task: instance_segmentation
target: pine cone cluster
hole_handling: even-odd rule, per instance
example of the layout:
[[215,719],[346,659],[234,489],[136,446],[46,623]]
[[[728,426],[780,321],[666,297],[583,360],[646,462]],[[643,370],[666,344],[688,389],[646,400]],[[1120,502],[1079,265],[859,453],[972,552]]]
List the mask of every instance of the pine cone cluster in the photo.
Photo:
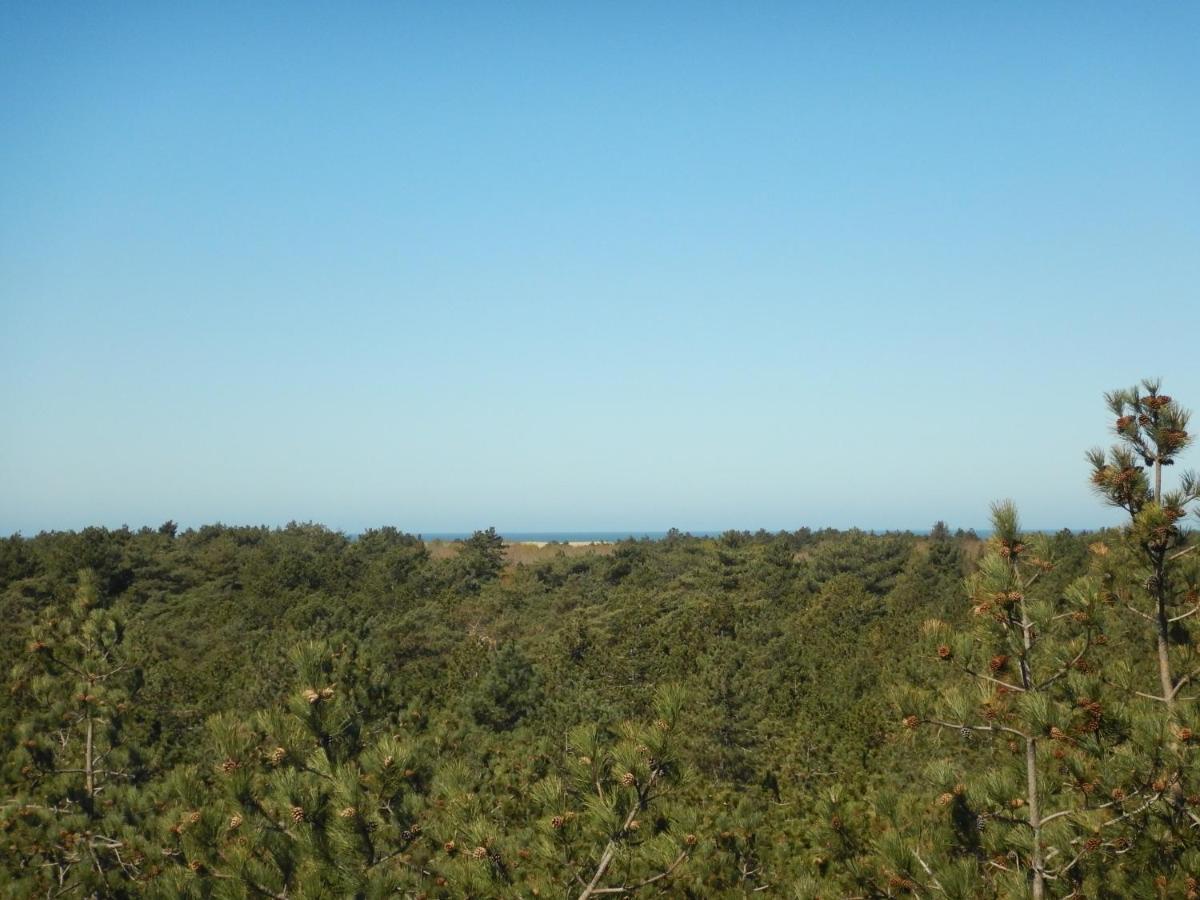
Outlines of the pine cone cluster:
[[304,822],[306,818],[305,811],[301,806],[292,806],[290,810],[290,816],[293,822],[298,824]]
[[319,703],[332,698],[334,691],[332,687],[325,687],[318,689],[308,689],[304,690],[302,695],[310,705]]
[[1079,707],[1085,711],[1088,717],[1086,721],[1080,726],[1080,730],[1086,733],[1096,733],[1100,728],[1103,712],[1103,708],[1101,704],[1086,697],[1082,697],[1077,702]]
[[631,772],[626,772],[620,776],[620,784],[625,787],[630,787],[636,784],[636,776]]
[[478,846],[473,849],[471,854],[473,859],[479,861],[485,860],[488,856],[488,852],[485,846]]

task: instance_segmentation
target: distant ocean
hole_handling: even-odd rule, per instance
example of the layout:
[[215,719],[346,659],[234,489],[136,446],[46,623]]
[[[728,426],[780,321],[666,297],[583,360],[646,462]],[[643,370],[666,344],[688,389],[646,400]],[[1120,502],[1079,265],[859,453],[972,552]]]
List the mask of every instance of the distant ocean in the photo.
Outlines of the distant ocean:
[[[526,542],[615,542],[632,538],[658,540],[666,537],[667,531],[547,531],[543,532],[499,532],[505,541],[515,543]],[[442,540],[449,541],[465,539],[471,537],[471,532],[421,533],[422,538],[426,540]],[[688,533],[698,537],[711,537],[722,533],[715,531],[697,531]]]

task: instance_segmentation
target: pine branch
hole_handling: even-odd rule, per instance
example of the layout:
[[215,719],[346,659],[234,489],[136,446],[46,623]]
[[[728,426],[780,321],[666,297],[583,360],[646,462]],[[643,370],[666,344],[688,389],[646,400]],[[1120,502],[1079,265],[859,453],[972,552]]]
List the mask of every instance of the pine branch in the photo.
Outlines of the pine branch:
[[990,676],[973,670],[964,665],[956,663],[957,666],[965,673],[972,676],[1004,687],[1012,691],[1025,693],[1025,688]]
[[1132,612],[1148,621],[1154,622],[1155,618],[1153,615],[1143,612],[1129,603],[1125,603],[1126,607]]
[[672,863],[663,871],[642,881],[638,884],[626,887],[597,888],[590,893],[594,894],[621,893],[631,893],[669,876],[678,866],[688,858],[688,853],[685,851],[680,853]]
[[1195,614],[1200,611],[1200,603],[1187,612],[1168,619],[1168,623],[1174,623],[1185,619]]
[[944,892],[944,889],[934,874],[932,870],[928,865],[921,857],[914,847],[911,851],[914,857],[928,876],[931,882],[936,889]]
[[1173,700],[1177,697],[1179,690],[1195,677],[1200,674],[1200,669],[1196,669],[1181,677],[1177,682],[1170,693],[1170,699]]
[[920,721],[930,724],[959,731],[965,728],[971,730],[987,732],[1003,732],[1012,734],[1027,740],[1031,737],[1016,729],[1000,725],[990,725],[984,726],[980,725],[956,724],[934,719],[924,719]]
[[[603,853],[592,878],[579,896],[578,900],[583,900],[600,893],[627,892],[627,888],[613,889],[602,889],[597,886],[610,867],[617,848],[617,838],[610,839]],[[633,804],[617,835],[623,835],[629,832],[630,826],[640,812],[645,809],[654,796],[650,794],[649,788],[656,776],[652,775],[645,791],[639,789],[637,802]],[[685,851],[679,859],[674,862],[663,873],[650,880],[655,881],[669,874],[687,855]]]
[[[1071,870],[1088,851],[1085,838],[1075,838],[1070,842],[1074,845],[1085,844],[1070,861],[1060,868],[1056,869],[1054,873],[1047,872],[1046,877],[1055,880]],[[1100,827],[1108,827],[1113,824],[1140,813],[1151,806],[1161,798],[1163,792],[1158,792],[1141,806],[1107,822],[1101,824]],[[1130,846],[1124,850],[1113,851],[1119,854],[1126,852],[1134,848]],[[1096,809],[1100,809],[1113,805],[1109,803]],[[1057,853],[1057,848],[1054,848],[1053,853]],[[1058,813],[1053,816],[1061,815],[1065,813]]]
[[[1114,800],[1086,809],[1066,809],[1043,817],[1041,821],[1043,825],[1058,818],[1083,812],[1092,812],[1112,807],[1129,798],[1124,798],[1120,800]],[[1138,812],[1150,805],[1161,796],[1161,791],[1149,801],[1138,809],[1102,824],[1103,828]],[[1134,792],[1131,796],[1136,797],[1141,792]]]

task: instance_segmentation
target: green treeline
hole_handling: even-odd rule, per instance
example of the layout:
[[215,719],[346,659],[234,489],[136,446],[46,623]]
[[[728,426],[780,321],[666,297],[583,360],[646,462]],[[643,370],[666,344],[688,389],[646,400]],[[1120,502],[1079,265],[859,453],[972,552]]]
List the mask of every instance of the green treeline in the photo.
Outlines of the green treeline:
[[1186,413],[1149,383],[1110,395],[1117,447],[1092,453],[1090,477],[1100,499],[1126,511],[1124,527],[1088,534],[1023,535],[1012,504],[997,503],[989,540],[938,526],[928,535],[826,531],[688,536],[517,555],[489,530],[447,549],[385,527],[352,539],[317,525],[87,530],[0,540],[0,654],[11,677],[0,701],[0,890],[8,896],[375,897],[1197,897],[1200,791],[1191,765],[1200,732],[1200,665],[1192,646],[1200,559],[1182,521],[1199,488],[1169,467],[1188,443]]

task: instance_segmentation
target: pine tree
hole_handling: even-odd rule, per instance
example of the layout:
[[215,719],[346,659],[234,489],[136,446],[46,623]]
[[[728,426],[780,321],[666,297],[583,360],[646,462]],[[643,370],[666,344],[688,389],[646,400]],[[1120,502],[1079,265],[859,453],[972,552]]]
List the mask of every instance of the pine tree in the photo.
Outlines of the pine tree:
[[502,537],[496,532],[494,526],[487,529],[474,532],[471,537],[463,541],[454,563],[460,590],[469,593],[477,593],[483,585],[498,578],[504,567],[505,561],[505,545]]
[[443,756],[431,774],[423,822],[432,853],[421,858],[426,896],[439,898],[558,897],[661,892],[671,884],[698,841],[692,814],[671,804],[683,774],[675,749],[681,693],[677,690],[660,691],[653,723],[625,722],[612,731],[589,724],[572,729],[552,771],[539,775],[516,760],[488,752],[491,768],[482,768],[466,757]]
[[594,725],[577,726],[569,735],[565,755],[565,778],[551,775],[538,784],[533,793],[542,810],[542,833],[536,849],[544,868],[563,889],[581,889],[579,900],[601,895],[632,894],[645,888],[660,893],[699,843],[693,814],[670,804],[671,794],[684,776],[676,749],[676,731],[684,697],[679,687],[660,688],[656,698],[656,719],[649,725],[626,721],[611,738]]
[[1089,453],[1092,486],[1107,503],[1124,510],[1129,518],[1113,539],[1092,544],[1097,567],[1113,600],[1127,615],[1126,631],[1132,645],[1132,663],[1113,673],[1113,680],[1137,703],[1139,723],[1153,761],[1146,768],[1146,779],[1157,785],[1161,800],[1135,822],[1138,836],[1154,846],[1146,861],[1181,890],[1186,890],[1185,877],[1199,875],[1200,860],[1193,851],[1196,826],[1200,826],[1200,798],[1194,770],[1195,735],[1200,735],[1200,711],[1193,686],[1200,673],[1193,618],[1200,609],[1200,575],[1195,542],[1181,523],[1200,497],[1200,482],[1193,473],[1183,473],[1175,490],[1164,489],[1163,468],[1173,466],[1192,440],[1187,430],[1190,413],[1161,391],[1161,382],[1147,379],[1137,386],[1104,395],[1115,420],[1112,428],[1119,442],[1106,453],[1098,448]]
[[388,709],[370,664],[350,645],[335,650],[323,642],[308,642],[292,651],[298,680],[284,707],[266,710],[249,722],[237,714],[220,714],[209,722],[208,765],[174,772],[169,785],[174,799],[166,816],[164,855],[169,862],[153,884],[160,896],[383,896],[424,877],[420,869],[405,854],[420,840],[423,773],[414,743],[400,734],[396,721],[369,721],[368,710]]
[[131,786],[138,772],[138,755],[124,744],[123,731],[137,684],[137,673],[124,649],[122,621],[99,591],[93,572],[82,570],[72,600],[47,608],[33,629],[26,657],[13,670],[13,691],[29,700],[14,736],[16,745],[7,761],[5,781],[15,789],[2,808],[5,853],[13,856],[2,868],[16,880],[8,887],[17,895],[75,896],[120,895],[132,890],[144,857],[131,830],[135,798]]
[[476,722],[498,731],[510,730],[534,707],[540,695],[540,681],[536,672],[516,643],[509,642],[489,654],[490,660],[476,691],[469,701],[470,711]]
[[[1093,486],[1109,504],[1124,509],[1131,519],[1122,536],[1136,560],[1131,560],[1138,575],[1142,575],[1142,593],[1149,609],[1130,608],[1153,627],[1160,690],[1157,698],[1174,714],[1180,690],[1193,675],[1181,676],[1178,671],[1192,663],[1192,643],[1181,639],[1180,628],[1172,628],[1197,610],[1195,587],[1180,577],[1181,557],[1190,552],[1187,533],[1177,525],[1186,515],[1188,505],[1200,498],[1200,483],[1192,473],[1185,474],[1177,491],[1163,493],[1162,468],[1174,464],[1177,456],[1192,440],[1186,429],[1190,415],[1170,397],[1159,393],[1161,383],[1148,379],[1139,387],[1107,393],[1106,402],[1117,417],[1113,428],[1120,442],[1106,454],[1099,448],[1090,452]],[[1172,643],[1180,644],[1188,659],[1173,659]],[[1153,471],[1153,488],[1145,472],[1146,466]]]
[[958,759],[936,759],[925,772],[933,792],[927,812],[938,812],[937,826],[922,846],[892,843],[882,848],[894,882],[949,896],[968,896],[977,877],[987,877],[1002,890],[1030,894],[1037,900],[1049,894],[1048,884],[1078,884],[1083,877],[1085,854],[1101,848],[1102,840],[1090,845],[1088,839],[1138,797],[1129,766],[1113,763],[1113,747],[1124,739],[1121,715],[1107,703],[1094,656],[1102,641],[1100,592],[1093,580],[1080,579],[1060,598],[1038,597],[1038,580],[1052,568],[1046,539],[1020,534],[1015,506],[1006,501],[993,506],[994,534],[976,572],[966,581],[973,622],[968,629],[954,630],[938,619],[923,627],[937,662],[955,676],[937,697],[909,696],[905,728],[930,725],[965,747]]

